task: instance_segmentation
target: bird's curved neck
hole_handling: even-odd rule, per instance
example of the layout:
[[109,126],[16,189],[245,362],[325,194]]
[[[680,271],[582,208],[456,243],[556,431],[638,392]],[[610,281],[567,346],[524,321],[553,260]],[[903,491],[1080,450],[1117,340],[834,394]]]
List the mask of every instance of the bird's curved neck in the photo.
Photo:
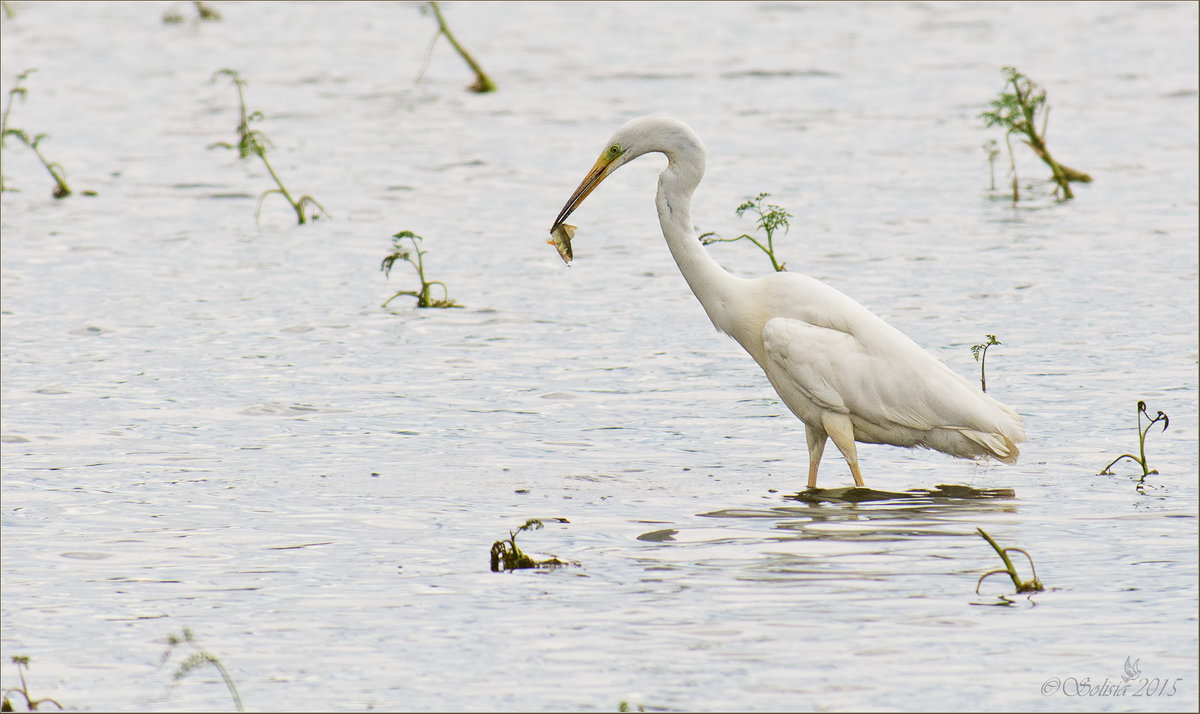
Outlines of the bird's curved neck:
[[692,195],[703,174],[703,160],[694,161],[680,160],[668,153],[669,165],[660,175],[656,200],[661,227],[670,251],[682,274],[714,324],[721,331],[732,335],[731,307],[738,292],[736,285],[744,281],[728,273],[709,254],[696,235],[690,213]]

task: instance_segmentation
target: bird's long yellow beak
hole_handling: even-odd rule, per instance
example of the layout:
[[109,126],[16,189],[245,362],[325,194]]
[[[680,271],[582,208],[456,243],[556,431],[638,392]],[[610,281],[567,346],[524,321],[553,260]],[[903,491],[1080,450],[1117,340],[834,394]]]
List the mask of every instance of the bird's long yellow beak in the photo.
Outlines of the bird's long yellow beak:
[[552,231],[564,222],[609,174],[615,157],[611,157],[607,154],[599,159],[572,194],[555,220],[551,229]]

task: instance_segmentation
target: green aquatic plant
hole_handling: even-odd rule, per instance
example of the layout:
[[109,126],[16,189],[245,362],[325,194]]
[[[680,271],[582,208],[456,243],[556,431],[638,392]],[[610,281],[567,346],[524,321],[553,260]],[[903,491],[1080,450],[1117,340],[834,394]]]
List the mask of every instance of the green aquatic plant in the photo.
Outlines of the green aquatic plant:
[[[1169,424],[1169,418],[1163,411],[1158,411],[1156,416],[1151,417],[1148,412],[1146,402],[1139,400],[1137,404],[1137,416],[1139,435],[1139,456],[1127,453],[1121,455],[1112,461],[1101,471],[1099,475],[1112,475],[1111,467],[1123,459],[1129,458],[1139,464],[1143,470],[1142,479],[1151,474],[1157,474],[1159,471],[1149,469],[1145,453],[1145,442],[1147,434],[1152,426],[1160,421],[1163,423],[1162,432],[1166,430]],[[1143,429],[1142,425],[1142,417],[1143,413],[1149,421]]]
[[786,270],[786,264],[778,260],[775,254],[774,239],[776,231],[782,229],[785,234],[790,229],[788,219],[794,216],[776,204],[764,204],[765,199],[769,197],[770,193],[760,192],[757,196],[742,203],[735,211],[739,219],[746,211],[752,211],[759,217],[755,225],[767,235],[762,241],[748,234],[743,234],[734,238],[721,238],[714,232],[708,232],[701,235],[700,240],[705,245],[721,242],[734,242],[740,240],[749,240],[767,255],[773,267],[777,272]]
[[[19,75],[10,91],[0,123],[0,154],[5,139],[12,135],[30,148],[55,181],[55,187],[52,192],[53,198],[60,199],[70,196],[72,192],[66,181],[66,171],[60,164],[48,161],[40,149],[41,142],[48,138],[48,134],[37,134],[31,139],[28,133],[21,129],[8,127],[8,121],[15,98],[25,100],[28,90],[21,84],[37,69],[29,69]],[[2,165],[0,168],[0,191],[7,190],[4,185]]]
[[[200,22],[218,22],[222,20],[220,13],[199,0],[194,0],[191,4],[194,8],[196,12],[196,20]],[[163,16],[162,22],[166,24],[178,24],[183,22],[185,18],[182,10],[179,9],[179,6],[187,3],[174,3]]]
[[986,153],[989,162],[990,176],[990,190],[995,191],[995,162],[1000,153],[997,142],[993,139],[990,139],[982,145]]
[[170,659],[176,647],[186,645],[194,651],[182,659],[173,674],[173,681],[179,681],[197,669],[206,665],[210,665],[215,668],[220,675],[235,704],[237,711],[244,711],[241,699],[233,680],[219,658],[200,647],[196,642],[192,631],[188,628],[183,628],[180,635],[170,634],[167,639],[167,648],[161,657],[161,663],[165,664]]
[[12,108],[15,99],[19,98],[23,101],[27,94],[27,89],[21,85],[37,69],[29,69],[17,76],[12,89],[10,89],[3,113],[0,117],[0,191],[6,190],[4,186],[2,156],[3,147],[8,135],[8,121]]
[[[529,556],[520,549],[516,543],[517,534],[525,531],[542,529],[545,525],[541,519],[528,519],[525,524],[519,527],[515,531],[509,530],[509,538],[496,541],[492,545],[490,553],[490,567],[493,572],[510,571],[517,569],[548,568],[570,565],[578,565],[578,563],[563,561],[555,557],[539,561]],[[569,522],[564,518],[557,518],[553,520],[563,523]]]
[[15,711],[10,696],[14,694],[20,694],[25,701],[25,706],[28,711],[37,711],[42,704],[48,703],[52,704],[60,710],[64,707],[55,699],[48,697],[34,699],[30,693],[25,677],[24,672],[28,670],[31,658],[23,655],[16,655],[11,657],[11,661],[16,665],[20,683],[19,687],[9,688],[4,691],[2,702],[0,702],[0,711],[9,712]]
[[211,80],[215,82],[222,77],[229,77],[237,89],[239,105],[238,144],[234,145],[227,142],[217,142],[210,144],[208,148],[224,148],[236,150],[243,159],[256,156],[260,159],[278,188],[266,190],[260,195],[256,209],[256,223],[259,219],[263,202],[269,194],[278,194],[284,197],[294,210],[299,224],[305,224],[309,219],[316,220],[321,216],[329,215],[323,206],[311,196],[305,195],[296,200],[285,186],[266,157],[267,148],[271,143],[261,131],[251,128],[251,123],[261,121],[265,118],[262,112],[256,111],[248,113],[245,98],[245,90],[246,82],[237,71],[226,68],[215,72]]
[[[1050,155],[1045,139],[1049,110],[1046,104],[1046,92],[1043,87],[1018,71],[1015,67],[1006,66],[1002,70],[1007,87],[991,102],[992,108],[979,114],[988,127],[999,127],[1004,129],[1013,177],[1013,201],[1017,201],[1019,197],[1018,182],[1010,137],[1014,134],[1023,135],[1022,141],[1051,169],[1056,186],[1055,194],[1061,191],[1063,200],[1073,199],[1074,195],[1070,187],[1071,182],[1087,183],[1092,181],[1090,175],[1060,164]],[[1041,130],[1037,129],[1039,116],[1041,120]],[[1009,85],[1013,91],[1007,91]]]
[[[388,277],[396,260],[404,260],[413,266],[421,282],[420,291],[398,291],[382,304],[384,308],[394,299],[402,295],[417,297],[417,308],[456,308],[462,306],[449,298],[447,286],[443,282],[426,280],[423,259],[426,252],[420,249],[419,241],[423,240],[421,236],[406,230],[392,235],[393,252],[382,260],[380,268]],[[432,297],[431,289],[435,285],[442,286],[443,296],[440,300]],[[404,244],[405,239],[411,243],[411,248]]]
[[971,347],[972,354],[976,361],[980,363],[981,367],[981,390],[986,393],[986,376],[985,372],[986,354],[988,347],[1001,344],[992,333],[986,335],[987,341],[984,343],[976,344]]
[[[1037,577],[1032,558],[1024,549],[1012,547],[1002,549],[993,538],[981,528],[976,528],[977,532],[988,542],[1001,558],[1006,568],[989,571],[981,576],[977,582],[976,591],[977,595],[982,582],[988,577],[997,574],[1005,574],[1009,575],[1018,593],[1043,591],[1044,587]],[[1014,565],[1008,555],[1009,550],[1025,554],[1029,562],[1034,576],[1028,581],[1021,580]]]
[[496,91],[497,88],[495,84],[478,63],[458,41],[450,30],[441,11],[438,2],[429,2],[422,10],[431,9],[438,23],[438,31],[431,42],[426,54],[425,61],[414,82],[419,82],[428,66],[432,52],[438,38],[444,35],[458,53],[476,75],[476,80],[467,88],[471,91],[478,93],[486,93]]

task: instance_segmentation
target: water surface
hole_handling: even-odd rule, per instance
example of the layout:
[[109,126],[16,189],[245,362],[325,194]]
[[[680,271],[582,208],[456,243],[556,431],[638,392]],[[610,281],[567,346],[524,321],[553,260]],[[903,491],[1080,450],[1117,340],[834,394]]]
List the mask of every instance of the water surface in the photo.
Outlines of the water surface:
[[[3,684],[17,681],[10,655],[32,656],[31,690],[77,709],[190,710],[231,706],[216,673],[204,670],[173,686],[162,641],[185,626],[229,667],[248,709],[601,710],[632,706],[703,710],[914,709],[1195,710],[1197,695],[1197,12],[1194,4],[447,4],[447,20],[501,87],[485,97],[462,91],[472,77],[443,41],[415,85],[434,24],[413,5],[221,3],[222,23],[162,25],[163,4],[18,4],[3,25],[3,93],[22,69],[36,67],[11,124],[49,137],[42,146],[82,195],[54,202],[48,177],[24,147],[8,142],[2,212],[3,499]],[[568,270],[544,240],[551,221],[617,125],[648,112],[685,119],[705,138],[710,161],[692,213],[700,228],[733,235],[753,227],[732,209],[762,190],[797,216],[778,250],[789,265],[850,293],[966,377],[978,374],[968,347],[995,333],[1003,344],[988,351],[988,391],[1023,414],[1029,436],[1017,466],[975,464],[932,453],[862,445],[859,456],[869,487],[898,495],[943,484],[1012,492],[1012,497],[796,501],[808,469],[802,430],[740,347],[715,333],[673,264],[659,233],[652,198],[660,157],[642,158],[607,181],[577,213],[576,260]],[[1014,64],[1050,89],[1049,143],[1059,159],[1096,177],[1070,204],[1052,201],[1045,168],[1019,151],[1024,202],[990,191],[980,112],[999,89],[1001,65]],[[240,70],[288,187],[320,199],[334,219],[296,227],[289,208],[272,196],[255,226],[256,197],[271,184],[262,168],[206,146],[235,138],[234,88],[209,77],[222,66]],[[395,231],[424,235],[427,269],[465,309],[432,311],[381,302],[414,279],[402,264],[386,280],[377,268]],[[567,519],[518,538],[527,549],[580,562],[580,567],[498,574],[487,570],[490,544],[532,517]],[[1013,597],[1003,578],[974,583],[1000,562],[975,529],[1031,552],[1047,592]],[[1172,427],[1147,438],[1152,477],[1127,462],[1101,477],[1101,466],[1137,445],[1134,404],[1169,413]],[[1067,694],[1071,682],[1120,682],[1129,661],[1143,678],[1175,682],[1172,696]],[[761,274],[770,265],[748,245],[709,248],[732,273]],[[850,474],[831,446],[820,474],[823,489],[846,488]]]

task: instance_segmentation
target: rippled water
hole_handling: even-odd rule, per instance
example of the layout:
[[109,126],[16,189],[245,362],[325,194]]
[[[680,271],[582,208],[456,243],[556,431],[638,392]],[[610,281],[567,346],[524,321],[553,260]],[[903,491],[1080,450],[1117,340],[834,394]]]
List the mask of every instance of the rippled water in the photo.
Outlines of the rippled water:
[[[443,40],[415,86],[434,23],[411,5],[217,3],[223,23],[162,25],[169,4],[18,4],[3,24],[3,92],[22,70],[36,66],[10,124],[51,137],[41,145],[82,195],[54,202],[49,178],[22,145],[5,150],[2,224],[3,482],[3,686],[17,682],[10,655],[31,655],[30,690],[78,709],[215,709],[232,705],[215,672],[203,669],[176,685],[159,658],[166,636],[186,626],[227,665],[249,709],[588,709],[888,709],[1195,710],[1197,697],[1197,10],[1195,4],[447,4],[447,20],[501,87],[491,96],[463,92],[471,76]],[[662,244],[651,198],[661,159],[641,159],[610,179],[577,214],[576,262],[567,270],[544,240],[550,222],[616,126],[646,112],[688,120],[708,143],[709,167],[692,212],[701,229],[732,235],[751,228],[732,208],[762,190],[797,216],[779,251],[788,264],[850,293],[967,377],[977,373],[968,347],[994,332],[1003,344],[988,352],[989,391],[1024,415],[1029,436],[1019,465],[976,465],[928,452],[861,446],[866,483],[892,498],[796,500],[808,463],[801,429],[742,350],[714,332]],[[989,191],[979,112],[1000,89],[1003,64],[1013,64],[1049,88],[1049,142],[1058,159],[1096,177],[1070,204],[1051,201],[1044,168],[1020,151],[1021,205]],[[324,203],[334,220],[298,227],[275,196],[255,228],[255,198],[271,184],[259,167],[206,145],[235,138],[234,89],[208,80],[222,66],[241,70],[283,180]],[[465,309],[417,311],[406,298],[378,305],[413,279],[402,264],[386,280],[377,268],[396,230],[424,235],[427,269]],[[548,526],[517,537],[526,548],[581,563],[552,571],[488,572],[490,545],[532,517]],[[1000,561],[974,529],[1032,553],[1045,593],[1014,596],[1003,578],[974,583]],[[1134,403],[1170,414],[1171,427],[1146,439],[1153,474],[1139,487],[1136,465],[1096,475],[1114,455],[1137,448]],[[747,245],[710,247],[731,271],[749,276],[770,266]],[[835,490],[851,483],[844,462],[828,449],[820,485]],[[1014,492],[1012,498],[951,498],[937,484]]]

